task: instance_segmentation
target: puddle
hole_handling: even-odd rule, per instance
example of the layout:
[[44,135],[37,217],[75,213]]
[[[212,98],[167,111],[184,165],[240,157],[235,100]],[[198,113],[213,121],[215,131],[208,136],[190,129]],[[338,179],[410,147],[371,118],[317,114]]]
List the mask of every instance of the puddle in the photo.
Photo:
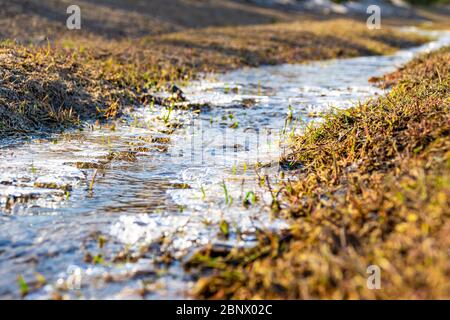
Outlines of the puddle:
[[[33,291],[26,297],[31,299],[56,297],[113,299],[120,298],[184,298],[192,284],[188,274],[184,273],[181,264],[194,250],[208,244],[225,247],[254,245],[256,231],[260,228],[279,230],[286,227],[287,223],[271,215],[269,208],[272,198],[265,181],[263,188],[259,182],[269,176],[269,185],[276,186],[279,169],[277,163],[294,128],[298,131],[306,125],[320,122],[320,115],[334,107],[345,108],[385,92],[368,84],[369,77],[383,75],[409,60],[417,53],[438,48],[450,42],[448,33],[436,33],[438,40],[418,48],[400,51],[393,56],[352,58],[299,65],[283,65],[246,69],[206,78],[183,89],[190,102],[209,106],[200,112],[144,107],[128,111],[128,117],[107,126],[86,125],[82,132],[74,132],[19,144],[9,143],[0,146],[0,298],[19,297],[17,278],[21,273]],[[43,286],[40,274],[45,277],[47,284]],[[171,260],[170,268],[164,264]]]

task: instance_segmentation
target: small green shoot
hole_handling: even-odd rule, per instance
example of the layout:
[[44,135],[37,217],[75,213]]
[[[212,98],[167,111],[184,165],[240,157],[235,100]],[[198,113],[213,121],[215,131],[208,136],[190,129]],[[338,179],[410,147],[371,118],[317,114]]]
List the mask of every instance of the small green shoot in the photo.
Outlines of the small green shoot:
[[163,120],[166,125],[169,122],[171,114],[173,110],[173,105],[171,105],[168,109],[168,110],[164,116],[163,115]]
[[243,201],[243,206],[246,207],[250,206],[255,204],[257,200],[256,201],[256,196],[254,192],[252,191],[248,191]]
[[107,241],[106,237],[102,235],[99,235],[98,238],[98,245],[101,250],[105,245]]
[[99,254],[93,257],[93,263],[96,264],[104,264],[104,260],[102,255],[100,254]]
[[37,169],[34,165],[33,162],[31,166],[31,171],[33,175],[37,173]]
[[200,189],[202,194],[202,200],[205,200],[206,198],[206,194],[203,184]]
[[219,226],[221,234],[225,237],[228,237],[230,232],[229,227],[229,223],[222,219]]
[[235,129],[237,129],[239,126],[239,122],[238,121],[234,121],[233,124],[230,125],[230,128]]
[[232,203],[232,198],[229,194],[227,187],[225,183],[225,181],[223,181],[222,185],[224,193],[225,198],[225,202],[227,205],[231,205]]
[[98,171],[98,169],[95,170],[90,183],[89,190],[91,193],[93,190],[93,186],[94,188],[95,181]]
[[22,297],[26,296],[29,292],[29,288],[27,283],[26,283],[25,279],[21,273],[17,278],[17,280],[19,287],[20,293]]

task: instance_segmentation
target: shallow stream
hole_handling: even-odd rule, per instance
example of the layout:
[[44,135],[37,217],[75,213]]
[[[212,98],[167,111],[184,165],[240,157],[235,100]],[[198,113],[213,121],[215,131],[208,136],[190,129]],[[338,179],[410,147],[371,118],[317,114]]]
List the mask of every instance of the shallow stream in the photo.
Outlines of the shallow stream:
[[[270,185],[276,187],[279,171],[278,162],[292,134],[299,133],[307,124],[320,122],[320,115],[335,108],[345,108],[385,93],[368,83],[368,79],[394,70],[420,52],[437,48],[450,43],[449,33],[436,33],[437,40],[417,48],[400,51],[393,55],[334,60],[297,65],[267,66],[240,70],[220,75],[211,75],[182,89],[190,102],[206,106],[197,112],[148,106],[137,107],[129,110],[123,119],[107,125],[86,124],[83,131],[76,131],[21,143],[4,141],[0,146],[0,298],[20,297],[18,275],[23,277],[30,291],[26,298],[33,299],[66,296],[70,298],[184,298],[192,285],[192,279],[183,271],[182,264],[194,250],[209,244],[219,247],[250,246],[255,243],[255,232],[258,228],[280,230],[287,227],[288,223],[271,215],[269,208],[272,199],[266,180],[263,187],[260,182],[268,175]],[[164,263],[168,258],[171,262],[167,268]]]

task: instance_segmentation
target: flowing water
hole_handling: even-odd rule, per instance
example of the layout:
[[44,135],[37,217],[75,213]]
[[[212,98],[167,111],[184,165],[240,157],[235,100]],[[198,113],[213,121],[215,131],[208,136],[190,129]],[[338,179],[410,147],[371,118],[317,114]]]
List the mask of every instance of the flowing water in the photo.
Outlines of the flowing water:
[[72,298],[184,298],[192,285],[192,280],[181,266],[195,250],[209,244],[222,248],[254,245],[257,229],[280,230],[288,226],[287,222],[272,216],[269,209],[272,199],[272,190],[278,182],[278,159],[283,153],[290,136],[312,122],[320,122],[320,115],[334,108],[345,108],[385,92],[368,84],[368,79],[391,71],[412,58],[415,54],[449,44],[449,33],[436,33],[437,40],[418,48],[399,51],[396,55],[352,58],[297,65],[269,66],[240,70],[220,75],[210,76],[183,89],[190,102],[205,106],[196,111],[147,106],[127,110],[127,115],[119,121],[104,126],[86,124],[83,130],[20,143],[12,141],[0,143],[0,298],[19,297],[19,275],[27,282],[30,293],[27,298],[34,299],[55,297],[56,293]]

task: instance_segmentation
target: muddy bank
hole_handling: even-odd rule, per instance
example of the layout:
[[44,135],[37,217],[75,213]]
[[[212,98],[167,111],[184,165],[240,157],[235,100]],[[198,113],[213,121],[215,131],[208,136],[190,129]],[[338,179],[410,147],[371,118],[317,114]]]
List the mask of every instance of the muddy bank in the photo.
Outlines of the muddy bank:
[[50,0],[41,1],[36,0],[0,0],[0,38],[7,39],[16,39],[22,42],[45,43],[46,39],[54,40],[73,35],[84,37],[89,36],[95,36],[104,39],[137,38],[145,36],[180,31],[193,28],[203,28],[211,26],[223,26],[264,24],[291,20],[301,15],[287,13],[280,10],[259,7],[246,3],[227,0],[209,0],[205,1],[185,0],[158,0],[146,1],[110,0],[82,0],[75,3],[81,8],[82,16],[82,30],[75,32],[67,30],[65,26],[67,17],[66,10],[69,5],[66,1]]
[[290,0],[276,1],[254,0],[250,1],[238,0],[163,0],[141,1],[117,0],[84,0],[76,1],[82,12],[82,29],[74,32],[65,27],[67,17],[66,10],[69,5],[66,1],[50,0],[41,1],[37,0],[0,0],[0,39],[14,39],[24,43],[45,44],[47,40],[53,41],[69,37],[97,37],[103,40],[110,39],[140,38],[146,36],[164,34],[192,29],[200,29],[208,27],[243,26],[299,21],[314,21],[333,18],[350,18],[363,23],[367,18],[367,6],[375,4],[382,7],[384,24],[401,20],[403,24],[425,21],[448,21],[449,6],[433,7],[412,7],[399,1],[394,5],[384,0],[370,1],[347,1],[338,3],[327,0],[316,0],[300,1]]

